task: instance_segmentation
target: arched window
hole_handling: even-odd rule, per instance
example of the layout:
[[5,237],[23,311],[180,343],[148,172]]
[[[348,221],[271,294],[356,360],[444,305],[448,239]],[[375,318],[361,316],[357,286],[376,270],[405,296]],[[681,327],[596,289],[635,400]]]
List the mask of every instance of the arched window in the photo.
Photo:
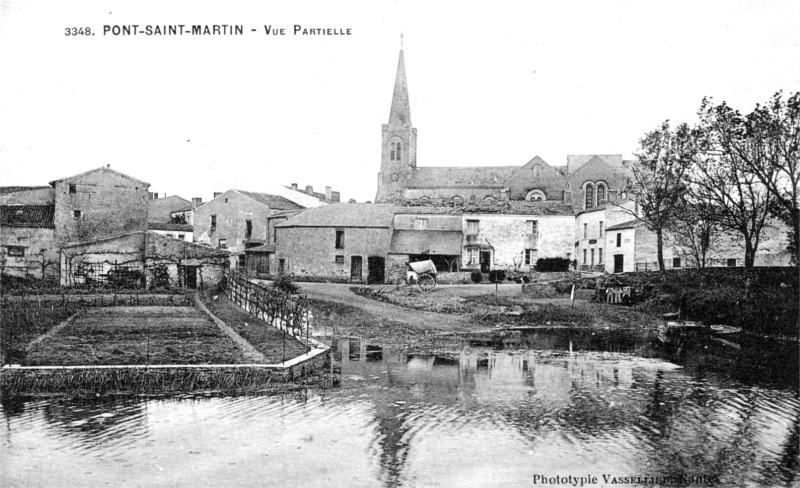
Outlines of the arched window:
[[495,199],[493,196],[489,195],[488,195],[484,198],[484,202],[490,203],[495,201]]
[[585,208],[587,209],[595,207],[594,194],[594,187],[591,183],[587,183],[585,190]]
[[462,197],[458,196],[454,196],[453,198],[452,196],[452,203],[455,204],[463,204],[464,200]]
[[543,191],[539,190],[532,190],[527,193],[527,194],[525,198],[526,201],[544,201],[547,199],[545,194]]
[[401,142],[397,142],[396,145],[396,154],[395,152],[396,159],[394,160],[399,161],[401,160],[402,147],[402,143]]
[[603,203],[606,199],[606,189],[605,184],[599,183],[597,186],[597,201],[598,205]]
[[537,165],[536,164],[533,168],[533,177],[534,181],[538,181],[540,179],[541,173],[541,167]]
[[394,161],[395,159],[395,153],[396,143],[392,142],[390,144],[390,161]]

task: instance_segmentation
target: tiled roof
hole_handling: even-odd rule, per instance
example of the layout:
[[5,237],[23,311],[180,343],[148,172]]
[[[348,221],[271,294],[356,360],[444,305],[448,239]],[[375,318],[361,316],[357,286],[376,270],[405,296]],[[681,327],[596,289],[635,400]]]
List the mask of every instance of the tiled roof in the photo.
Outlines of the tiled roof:
[[461,255],[462,231],[399,230],[394,230],[389,252],[396,254],[420,254],[443,255]]
[[271,214],[267,217],[268,219],[281,217],[286,218],[291,217],[305,210],[306,209],[296,209],[294,210],[284,210],[276,212]]
[[71,179],[83,176],[92,173],[100,171],[108,172],[116,174],[131,180],[142,184],[148,187],[150,184],[126,174],[115,170],[107,166],[101,166],[103,167],[97,168],[74,175],[67,177],[57,179],[50,182],[50,186],[55,186],[54,184],[59,181]]
[[148,230],[173,231],[192,232],[194,227],[190,224],[171,223],[157,222],[148,222]]
[[191,206],[191,202],[177,195],[156,199],[148,200],[148,222],[169,222],[171,213],[184,209]]
[[622,223],[611,226],[606,229],[607,232],[617,230],[632,229],[644,224],[636,219],[628,221]]
[[0,225],[7,227],[31,227],[54,228],[54,205],[5,205],[0,207]]
[[505,187],[505,183],[521,166],[485,166],[483,167],[420,167],[415,169],[405,188],[474,188],[478,187],[495,188]]
[[276,225],[276,227],[365,227],[390,228],[396,206],[381,204],[351,203],[339,203],[306,210],[284,222]]
[[249,197],[256,201],[265,205],[271,209],[278,210],[288,210],[303,209],[304,207],[293,202],[283,197],[276,195],[248,191],[236,190],[240,193]]
[[18,192],[34,190],[49,189],[49,186],[7,186],[5,187],[0,187],[0,196]]

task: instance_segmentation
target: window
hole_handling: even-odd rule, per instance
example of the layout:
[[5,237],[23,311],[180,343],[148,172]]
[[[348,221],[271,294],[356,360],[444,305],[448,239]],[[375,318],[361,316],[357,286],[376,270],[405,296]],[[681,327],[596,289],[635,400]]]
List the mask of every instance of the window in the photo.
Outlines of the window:
[[467,220],[467,234],[470,235],[477,235],[479,232],[479,220]]
[[245,239],[250,239],[252,236],[252,220],[246,220],[245,223],[246,228],[245,229]]
[[732,258],[727,260],[727,266],[730,267],[735,267],[736,265],[736,258]]
[[533,168],[533,180],[535,181],[539,179],[541,175],[541,167],[537,165],[536,164]]
[[604,223],[605,222],[601,221],[599,223],[599,237],[603,237],[604,227]]
[[402,146],[402,142],[392,142],[390,145],[390,161],[401,161]]
[[79,210],[74,210],[73,213],[73,218],[76,220],[80,220],[82,217],[82,212]]
[[622,237],[621,233],[617,233],[616,238],[616,247],[621,247],[621,243]]
[[238,261],[237,266],[241,268],[245,268],[246,266],[246,255],[242,255],[238,256]]
[[25,247],[19,246],[7,246],[7,250],[8,256],[13,257],[24,257],[25,253]]
[[530,221],[526,221],[527,233],[532,234],[537,234],[538,232],[538,221],[534,220],[528,220]]
[[414,220],[414,228],[417,230],[426,230],[428,227],[428,219],[418,218]]
[[215,215],[211,215],[210,217],[211,221],[210,226],[210,231],[213,232],[216,230],[217,222],[217,216]]
[[583,251],[583,264],[585,265],[587,262],[587,251],[585,248]]
[[603,250],[604,249],[600,248],[598,250],[598,264],[603,264]]
[[540,201],[544,201],[547,199],[544,192],[540,190],[530,190],[526,195],[525,200],[535,202]]
[[335,264],[344,264],[344,256],[342,255],[336,255],[335,258]]
[[594,248],[590,250],[591,259],[590,264],[593,265],[595,264],[595,250]]
[[592,184],[587,184],[585,191],[585,208],[588,209],[594,207],[594,188]]
[[604,184],[598,184],[597,189],[597,200],[598,204],[599,204],[603,203],[606,199],[606,189]]
[[396,145],[396,152],[395,157],[396,155],[396,161],[400,161],[401,159],[402,148],[402,144],[401,142],[397,142]]
[[538,249],[525,249],[524,254],[524,264],[530,266],[535,265],[538,259]]
[[70,195],[74,195],[77,193],[75,184],[69,184],[68,187],[69,187],[68,192]]
[[219,239],[218,243],[218,247],[222,249],[223,248],[227,248],[227,240],[225,239]]
[[588,236],[588,225],[589,224],[585,223],[583,225],[583,237],[585,240]]
[[345,245],[345,234],[344,230],[336,230],[335,239],[335,248],[338,249],[344,249]]
[[181,234],[180,237],[182,240],[187,241],[187,236],[189,235],[185,234]]
[[484,198],[484,202],[491,203],[495,201],[495,198],[492,196],[488,195]]
[[672,261],[672,267],[675,268],[680,268],[681,266],[681,261],[680,257],[674,257]]
[[468,250],[468,264],[471,265],[478,264],[478,261],[479,253],[478,249],[473,248]]

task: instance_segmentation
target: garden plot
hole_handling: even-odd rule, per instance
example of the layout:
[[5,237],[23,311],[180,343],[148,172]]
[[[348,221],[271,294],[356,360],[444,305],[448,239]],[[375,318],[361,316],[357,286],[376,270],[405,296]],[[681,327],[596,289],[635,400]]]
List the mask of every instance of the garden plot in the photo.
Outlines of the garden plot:
[[113,307],[88,309],[80,313],[74,321],[56,333],[32,345],[23,363],[27,366],[123,365],[168,364],[238,364],[247,363],[240,350],[204,313],[192,307],[171,307],[145,306],[141,307]]

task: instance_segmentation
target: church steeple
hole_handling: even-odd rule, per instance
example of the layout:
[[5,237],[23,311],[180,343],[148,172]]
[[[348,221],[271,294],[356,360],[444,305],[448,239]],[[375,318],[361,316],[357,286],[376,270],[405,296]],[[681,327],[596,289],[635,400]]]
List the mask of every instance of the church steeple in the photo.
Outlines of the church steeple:
[[411,126],[410,108],[404,60],[404,53],[401,45],[391,107],[389,121],[389,126],[394,129],[407,128]]

